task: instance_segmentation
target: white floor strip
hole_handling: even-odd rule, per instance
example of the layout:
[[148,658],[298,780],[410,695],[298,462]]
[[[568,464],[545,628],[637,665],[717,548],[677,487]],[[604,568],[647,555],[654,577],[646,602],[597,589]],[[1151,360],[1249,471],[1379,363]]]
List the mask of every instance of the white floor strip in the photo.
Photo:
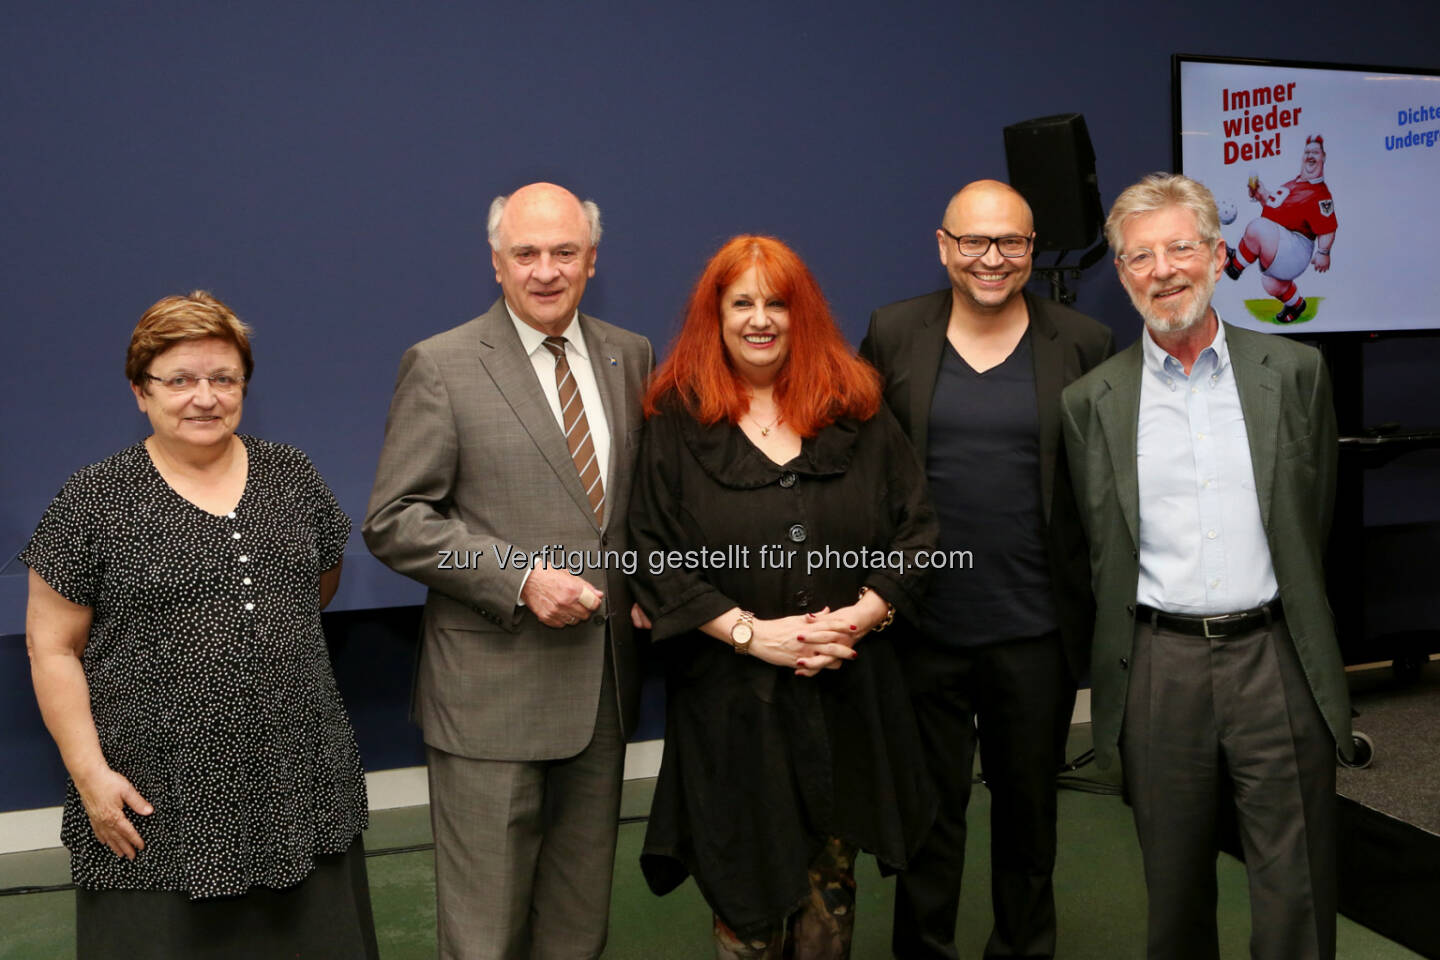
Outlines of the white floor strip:
[[56,807],[0,813],[0,854],[41,849],[58,846],[61,822],[62,808]]
[[[0,854],[58,847],[62,812],[62,807],[56,807],[0,813]],[[369,772],[366,776],[368,797],[371,810],[379,810],[428,804],[428,785],[426,768],[421,766]],[[654,777],[658,773],[663,741],[656,740],[629,744],[623,773],[626,779],[641,779]]]
[[[0,813],[0,854],[48,848],[58,846],[62,809],[58,807]],[[366,775],[370,809],[377,810],[428,804],[428,786],[426,770],[423,766],[375,771]],[[628,744],[623,776],[626,780],[651,778],[657,776],[663,749],[662,739]],[[1090,690],[1078,691],[1072,723],[1090,722]]]
[[625,780],[654,778],[658,774],[663,748],[663,740],[656,740],[628,743],[623,776]]
[[366,774],[366,785],[370,809],[377,810],[428,804],[428,783],[426,766],[418,766],[370,772]]

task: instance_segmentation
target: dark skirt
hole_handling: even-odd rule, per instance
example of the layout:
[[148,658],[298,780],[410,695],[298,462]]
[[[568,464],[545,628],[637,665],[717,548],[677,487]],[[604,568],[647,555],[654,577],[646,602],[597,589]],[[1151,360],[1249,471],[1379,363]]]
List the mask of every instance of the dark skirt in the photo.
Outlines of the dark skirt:
[[76,890],[77,960],[256,960],[260,958],[303,958],[307,960],[377,960],[378,955],[362,839],[357,835],[346,853],[316,856],[314,870],[300,884],[281,890],[255,888],[238,897],[191,900],[181,891]]
[[662,896],[691,876],[713,911],[742,939],[763,938],[810,898],[810,869],[832,836],[875,856],[883,870],[902,870],[933,823],[937,801],[920,744],[908,695],[889,633],[864,638],[858,659],[839,670],[806,679],[754,657],[737,657],[728,647],[698,634],[667,641],[658,649],[667,662],[666,737],[640,864],[651,891]]

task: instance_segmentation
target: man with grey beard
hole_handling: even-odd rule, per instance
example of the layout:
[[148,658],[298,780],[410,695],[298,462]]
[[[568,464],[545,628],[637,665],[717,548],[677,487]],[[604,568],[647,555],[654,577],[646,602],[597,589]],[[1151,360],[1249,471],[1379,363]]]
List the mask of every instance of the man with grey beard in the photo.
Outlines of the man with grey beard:
[[1335,750],[1352,750],[1348,692],[1325,592],[1322,560],[1333,506],[1337,443],[1329,377],[1319,351],[1280,337],[1254,333],[1222,323],[1209,301],[1227,258],[1213,197],[1203,185],[1182,176],[1153,174],[1121,193],[1105,224],[1120,280],[1146,324],[1138,342],[1070,385],[1061,396],[1065,438],[1081,519],[1088,536],[1097,611],[1092,660],[1092,714],[1096,752],[1103,766],[1119,754],[1142,850],[1149,902],[1147,955],[1154,960],[1218,960],[1215,860],[1223,805],[1233,806],[1249,875],[1252,919],[1251,956],[1257,960],[1335,957]]

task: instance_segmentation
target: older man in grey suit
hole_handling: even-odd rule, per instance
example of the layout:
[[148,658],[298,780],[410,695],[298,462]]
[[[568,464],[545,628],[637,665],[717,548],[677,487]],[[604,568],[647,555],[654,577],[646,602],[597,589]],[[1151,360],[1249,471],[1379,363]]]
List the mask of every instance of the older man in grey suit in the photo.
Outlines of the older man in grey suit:
[[1119,751],[1144,861],[1148,900],[1148,956],[1154,960],[1218,960],[1215,871],[1221,804],[1234,806],[1249,876],[1252,921],[1251,956],[1257,960],[1328,960],[1336,955],[1336,748],[1352,751],[1348,692],[1325,592],[1323,555],[1334,495],[1337,443],[1329,377],[1319,351],[1282,337],[1255,333],[1221,322],[1210,302],[1227,255],[1212,194],[1185,176],[1154,174],[1121,193],[1105,227],[1122,282],[1145,323],[1139,341],[1072,384],[1062,394],[1064,433],[1082,522],[1089,538],[1096,613],[1092,665],[1095,748],[1103,764]]
[[641,417],[639,397],[654,360],[648,340],[578,312],[579,302],[594,269],[600,230],[598,207],[553,184],[537,183],[495,200],[488,218],[492,260],[503,294],[486,314],[411,347],[402,360],[364,530],[365,543],[386,565],[428,586],[414,704],[427,747],[436,868],[440,955],[445,958],[592,958],[601,955],[606,937],[624,747],[638,698],[630,596],[624,580],[628,491]]

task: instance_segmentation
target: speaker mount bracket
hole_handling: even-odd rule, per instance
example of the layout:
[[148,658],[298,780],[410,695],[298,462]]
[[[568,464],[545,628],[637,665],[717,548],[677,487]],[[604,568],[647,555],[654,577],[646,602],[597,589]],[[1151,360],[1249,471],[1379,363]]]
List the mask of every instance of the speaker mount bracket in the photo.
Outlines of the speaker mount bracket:
[[1050,298],[1059,303],[1067,305],[1073,304],[1076,300],[1077,294],[1066,285],[1066,279],[1077,280],[1082,276],[1081,270],[1075,266],[1037,266],[1032,269],[1035,274],[1041,275],[1048,281],[1050,288]]

